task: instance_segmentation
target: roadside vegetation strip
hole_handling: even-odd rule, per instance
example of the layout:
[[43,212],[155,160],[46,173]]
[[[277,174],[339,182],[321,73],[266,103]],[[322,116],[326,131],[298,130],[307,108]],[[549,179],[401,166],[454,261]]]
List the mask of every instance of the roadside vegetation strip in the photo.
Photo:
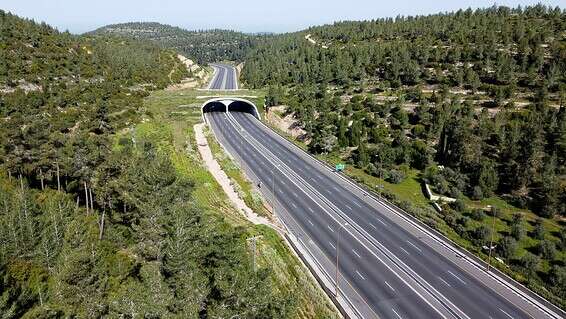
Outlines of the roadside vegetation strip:
[[[282,291],[292,294],[296,304],[296,309],[291,318],[339,318],[338,314],[314,279],[310,275],[307,270],[288,248],[275,230],[263,225],[251,226],[241,213],[237,212],[229,202],[223,190],[203,164],[198,152],[198,147],[193,126],[202,120],[200,108],[202,103],[197,100],[198,90],[158,91],[147,97],[144,105],[152,115],[152,119],[136,128],[136,132],[153,136],[158,140],[166,136],[172,142],[163,144],[164,149],[175,159],[177,169],[181,173],[191,177],[196,183],[194,192],[196,200],[207,209],[217,210],[225,214],[226,219],[237,226],[244,227],[247,239],[256,236],[262,236],[257,242],[257,265],[260,269],[264,267],[273,269],[273,285]],[[214,154],[221,151],[220,147],[210,135],[207,142]],[[246,181],[239,171],[234,170],[235,180]],[[186,114],[172,114],[182,104]],[[256,96],[261,96],[259,90]],[[252,186],[248,184],[251,193]],[[260,103],[259,97],[256,102]]]
[[[385,199],[392,204],[397,206],[393,208],[408,213],[436,231],[439,231],[441,236],[445,236],[453,243],[473,253],[469,258],[479,258],[487,262],[487,256],[486,252],[476,245],[469,239],[463,238],[447,225],[440,215],[431,210],[430,206],[426,205],[427,201],[409,201],[404,198],[410,198],[415,196],[424,198],[424,194],[415,190],[408,197],[406,192],[394,193],[388,191],[384,191],[383,185],[389,184],[395,188],[398,184],[392,184],[372,176],[353,166],[349,166],[344,172],[353,181],[359,183],[364,186],[370,191]],[[316,156],[309,153],[305,144],[293,138],[281,130],[277,127],[270,126],[276,133],[285,138],[290,142],[298,146],[306,152],[310,156],[326,164],[329,170],[337,163],[336,157],[329,157],[321,155]],[[511,269],[502,265],[502,263],[497,261],[492,261],[492,266],[496,267],[502,274],[507,275],[511,278],[510,283],[514,286],[513,279],[520,283],[525,284],[524,278],[519,274]],[[546,290],[541,290],[540,287],[533,287],[531,282],[527,282],[527,287],[531,289],[537,294],[551,301],[556,305],[560,305],[563,300],[557,300],[554,295],[549,295]],[[547,300],[542,300],[542,305],[549,306],[552,312],[554,305],[548,305]],[[504,207],[510,208],[509,204],[503,202]],[[522,286],[518,285],[516,289],[525,290]],[[422,203],[414,206],[414,202]],[[531,296],[528,290],[527,295]],[[476,259],[472,261],[476,264]],[[371,180],[370,184],[366,181]]]
[[[221,187],[232,203],[246,218],[248,220],[254,224],[266,224],[275,227],[267,218],[258,216],[257,211],[253,210],[247,205],[249,201],[253,206],[261,209],[262,207],[261,198],[259,204],[254,202],[253,196],[250,185],[240,176],[241,182],[248,186],[244,192],[240,184],[228,176],[217,160],[214,156],[207,140],[204,130],[204,123],[199,123],[194,125],[195,137],[199,152],[204,163],[209,171]],[[266,214],[266,211],[261,211],[265,214]]]
[[253,212],[272,221],[273,217],[267,207],[267,204],[262,197],[258,190],[257,191],[244,173],[225,152],[223,148],[218,143],[208,127],[202,129],[214,158],[219,164],[222,169],[231,180],[239,195]]

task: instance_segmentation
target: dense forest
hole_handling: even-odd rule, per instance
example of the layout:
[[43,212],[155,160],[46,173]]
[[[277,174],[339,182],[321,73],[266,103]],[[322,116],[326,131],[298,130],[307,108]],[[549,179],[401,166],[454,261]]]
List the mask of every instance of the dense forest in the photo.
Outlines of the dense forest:
[[190,179],[177,174],[170,157],[164,155],[153,141],[120,133],[128,132],[133,125],[151,116],[143,109],[143,98],[151,91],[179,81],[189,73],[173,51],[160,49],[157,45],[100,36],[75,36],[0,10],[0,318],[61,318],[138,317],[225,318],[235,316],[243,318],[282,318],[287,316],[294,299],[273,287],[269,268],[252,269],[250,254],[246,248],[244,231],[225,221],[221,214],[198,206],[191,200],[193,183]]
[[226,60],[241,61],[247,52],[254,44],[258,38],[264,38],[268,36],[250,35],[235,31],[215,29],[211,30],[189,31],[178,27],[152,22],[133,22],[128,23],[109,25],[100,28],[92,32],[92,34],[110,34],[144,40],[150,40],[165,48],[171,48],[200,64],[204,64],[210,62]]
[[[305,132],[303,138],[313,154],[324,154],[347,162],[368,174],[393,184],[401,183],[411,172],[417,171],[420,180],[429,184],[435,193],[458,199],[454,204],[445,205],[441,217],[457,237],[480,247],[491,238],[485,211],[472,208],[465,203],[491,198],[501,199],[516,208],[514,217],[494,214],[499,218],[498,254],[519,274],[517,278],[563,305],[566,295],[566,94],[566,11],[538,5],[524,8],[495,7],[415,17],[399,17],[360,22],[343,22],[312,28],[301,32],[276,36],[261,42],[249,51],[242,74],[244,83],[251,87],[269,87],[266,104],[274,106],[283,104]],[[527,209],[539,216],[527,222],[521,211]]]

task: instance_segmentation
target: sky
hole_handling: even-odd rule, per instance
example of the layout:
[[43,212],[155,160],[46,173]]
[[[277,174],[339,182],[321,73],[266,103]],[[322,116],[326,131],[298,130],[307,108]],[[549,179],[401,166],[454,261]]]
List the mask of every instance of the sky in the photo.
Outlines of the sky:
[[[289,32],[301,30],[310,26],[330,23],[343,20],[361,20],[402,15],[418,15],[457,10],[461,8],[491,7],[495,2],[491,0],[360,0],[287,0],[278,1],[260,0],[198,0],[91,0],[87,1],[77,0],[0,0],[0,9],[41,22],[45,22],[63,31],[67,30],[73,33],[87,32],[108,24],[139,21],[150,21],[168,24],[191,30],[218,28],[249,32]],[[530,1],[511,0],[507,1],[497,1],[498,5],[512,6],[535,4],[539,2],[548,5],[566,8],[566,0]]]

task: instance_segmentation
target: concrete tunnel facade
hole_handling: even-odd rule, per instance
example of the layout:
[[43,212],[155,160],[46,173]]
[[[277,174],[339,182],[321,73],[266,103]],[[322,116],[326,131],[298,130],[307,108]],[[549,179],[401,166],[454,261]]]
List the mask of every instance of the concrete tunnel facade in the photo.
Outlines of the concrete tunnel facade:
[[261,119],[260,114],[257,108],[254,103],[248,100],[240,98],[232,97],[223,97],[219,98],[215,98],[208,100],[204,102],[201,108],[202,118],[206,123],[205,113],[212,112],[225,112],[229,111],[242,112],[250,113],[251,114],[258,119]]

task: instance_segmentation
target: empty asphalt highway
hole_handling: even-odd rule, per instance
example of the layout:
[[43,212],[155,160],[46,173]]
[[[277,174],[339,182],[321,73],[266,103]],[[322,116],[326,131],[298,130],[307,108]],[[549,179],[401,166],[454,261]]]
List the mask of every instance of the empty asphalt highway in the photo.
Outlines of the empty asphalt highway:
[[212,79],[207,89],[214,90],[237,90],[238,88],[237,82],[236,78],[237,74],[235,67],[227,64],[215,63],[211,65],[215,71]]
[[339,251],[339,272],[338,281],[341,294],[355,309],[360,317],[403,318],[561,318],[561,314],[549,309],[496,280],[479,267],[475,266],[453,250],[445,248],[446,243],[440,244],[429,234],[402,217],[385,204],[370,197],[314,160],[266,127],[250,114],[238,112],[214,112],[205,114],[221,144],[240,162],[252,178],[261,182],[261,190],[269,195],[276,194],[275,207],[280,218],[305,246],[330,280],[335,284],[336,272],[336,255]]

